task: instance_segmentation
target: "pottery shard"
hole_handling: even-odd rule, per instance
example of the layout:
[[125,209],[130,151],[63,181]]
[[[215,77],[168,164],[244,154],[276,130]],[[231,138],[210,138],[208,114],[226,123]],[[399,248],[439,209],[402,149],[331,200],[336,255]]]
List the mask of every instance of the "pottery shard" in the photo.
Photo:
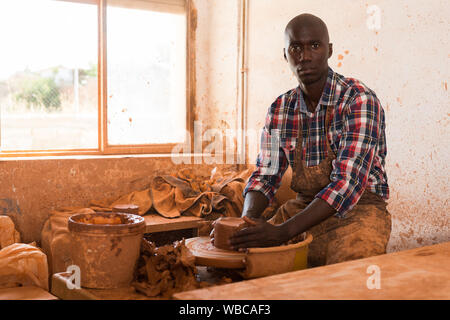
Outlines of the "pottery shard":
[[237,231],[247,227],[247,223],[241,218],[233,217],[224,217],[219,219],[215,222],[214,229],[214,246],[220,249],[229,250],[233,250],[228,243],[230,237]]

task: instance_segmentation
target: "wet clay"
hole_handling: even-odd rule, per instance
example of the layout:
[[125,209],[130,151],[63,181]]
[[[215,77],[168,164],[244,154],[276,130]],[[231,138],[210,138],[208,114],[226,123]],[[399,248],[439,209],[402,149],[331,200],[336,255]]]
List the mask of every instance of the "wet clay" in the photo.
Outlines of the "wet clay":
[[180,241],[176,241],[170,244],[158,247],[153,242],[143,239],[141,245],[141,253],[135,275],[135,280],[132,284],[136,291],[150,297],[158,299],[171,299],[173,294],[180,292],[229,283],[233,280],[225,275],[214,275],[214,281],[202,281],[199,279],[206,276],[204,274],[200,275],[199,271],[195,265],[195,258],[185,244],[184,240]]
[[231,236],[236,232],[248,226],[248,225],[242,218],[232,217],[222,217],[215,222],[214,229],[214,247],[225,250],[233,250],[228,242]]
[[80,232],[87,231],[91,231],[95,230],[103,232],[115,230],[119,231],[121,229],[128,230],[131,228],[137,227],[139,228],[145,224],[144,219],[140,216],[132,214],[125,213],[97,212],[96,213],[80,214],[75,214],[69,218],[69,224],[73,230],[80,231]]
[[115,225],[119,224],[123,224],[123,222],[121,218],[119,217],[111,217],[93,216],[95,217],[90,216],[89,217],[85,217],[81,218],[78,222],[88,224],[95,224],[99,225],[104,224],[111,224]]
[[166,299],[171,297],[174,293],[201,288],[209,284],[196,280],[197,269],[195,266],[195,258],[185,245],[184,241],[177,241],[172,244],[158,247],[152,242],[143,239],[141,245],[141,254],[138,263],[135,280],[132,284],[137,291],[151,297],[156,297]]

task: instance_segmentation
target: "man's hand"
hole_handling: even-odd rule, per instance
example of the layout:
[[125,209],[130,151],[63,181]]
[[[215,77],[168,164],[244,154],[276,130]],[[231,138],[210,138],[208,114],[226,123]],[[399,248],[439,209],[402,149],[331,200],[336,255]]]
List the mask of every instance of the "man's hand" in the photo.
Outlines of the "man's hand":
[[236,232],[230,239],[230,243],[234,250],[242,250],[247,248],[256,247],[265,247],[276,246],[280,245],[288,240],[284,231],[281,226],[276,226],[269,223],[260,219],[256,220],[252,220],[245,216],[243,218],[250,226],[241,230]]

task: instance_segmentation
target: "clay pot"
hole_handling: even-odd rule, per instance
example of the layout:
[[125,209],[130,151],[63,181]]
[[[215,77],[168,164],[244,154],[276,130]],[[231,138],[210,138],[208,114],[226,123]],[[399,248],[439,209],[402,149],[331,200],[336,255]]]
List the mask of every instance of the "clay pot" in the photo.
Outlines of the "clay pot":
[[135,268],[140,254],[140,246],[145,230],[145,222],[143,217],[134,214],[118,213],[96,213],[92,214],[79,214],[73,215],[69,218],[68,227],[72,237],[72,248],[71,252],[73,264],[79,266],[81,273],[81,286],[86,288],[105,289],[128,287],[133,280]]

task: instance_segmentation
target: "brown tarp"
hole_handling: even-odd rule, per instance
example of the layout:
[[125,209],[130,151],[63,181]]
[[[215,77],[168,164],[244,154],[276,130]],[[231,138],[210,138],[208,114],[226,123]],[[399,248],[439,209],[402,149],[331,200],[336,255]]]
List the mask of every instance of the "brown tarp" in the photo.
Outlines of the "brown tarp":
[[0,288],[9,288],[21,286],[36,286],[48,291],[48,272],[47,257],[41,250],[32,244],[14,243],[0,250]]
[[14,223],[10,217],[5,215],[1,215],[0,218],[0,249],[1,249],[10,245],[14,243],[16,243],[20,242],[20,234],[16,229]]

